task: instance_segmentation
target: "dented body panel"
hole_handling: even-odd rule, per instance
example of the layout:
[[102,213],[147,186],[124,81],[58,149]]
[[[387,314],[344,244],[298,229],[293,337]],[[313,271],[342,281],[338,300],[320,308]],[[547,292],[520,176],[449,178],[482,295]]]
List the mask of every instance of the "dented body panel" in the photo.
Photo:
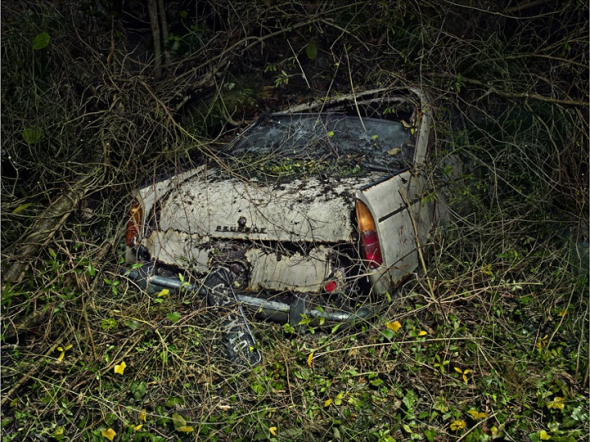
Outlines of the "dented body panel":
[[[385,297],[418,267],[417,247],[424,245],[438,216],[421,169],[427,154],[431,117],[423,95],[416,90],[408,102],[416,107],[402,122],[319,114],[315,115],[275,116],[246,130],[228,149],[233,156],[227,168],[214,164],[205,165],[154,183],[139,190],[136,197],[141,210],[141,219],[136,242],[128,248],[127,261],[132,263],[144,260],[159,265],[203,278],[220,267],[227,268],[240,299],[250,299],[253,305],[275,306],[278,311],[284,308],[272,300],[274,295],[294,294],[296,300],[311,294],[315,300],[346,299],[350,306]],[[371,213],[379,240],[382,263],[376,268],[368,266],[362,250],[355,208],[356,200],[364,203]],[[264,166],[276,174],[276,178],[261,177],[251,171]],[[299,172],[285,178],[282,173],[293,168]],[[333,317],[351,317],[344,313],[334,313]],[[264,301],[252,301],[259,294]],[[225,169],[237,172],[228,174]]]

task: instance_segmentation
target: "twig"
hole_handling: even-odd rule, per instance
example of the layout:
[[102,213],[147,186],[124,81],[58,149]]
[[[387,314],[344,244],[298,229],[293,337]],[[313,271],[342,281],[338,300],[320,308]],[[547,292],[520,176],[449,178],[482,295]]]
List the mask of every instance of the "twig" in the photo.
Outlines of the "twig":
[[[350,348],[346,347],[339,348],[332,350],[328,350],[324,352],[314,352],[314,360],[320,357],[326,355],[340,352],[349,351],[352,349],[359,349],[381,347],[394,344],[398,345],[405,344],[411,344],[419,341],[415,340],[402,340],[400,341],[382,342],[378,343],[361,345],[355,346]],[[476,341],[484,338],[479,337],[475,337],[455,337],[443,338],[421,339],[419,342],[429,343],[430,342],[437,342],[460,341]]]
[[[38,364],[34,364],[32,368],[22,377],[0,401],[0,406],[3,406],[18,389],[38,370],[45,366],[39,362]],[[57,341],[45,354],[44,356],[47,357],[57,349],[61,344],[63,340],[63,337],[57,339]]]
[[432,301],[439,305],[442,314],[446,322],[448,322],[446,314],[439,299],[436,297],[434,289],[428,271],[424,257],[422,251],[422,247],[420,243],[418,227],[415,218],[411,205],[403,189],[400,189],[399,192],[403,199],[407,207],[408,212],[412,223],[414,232],[417,251],[422,268],[425,274],[429,290],[429,292]]
[[[393,90],[392,86],[387,86],[383,88],[372,89],[361,92],[341,95],[337,95],[339,97],[320,99],[313,101],[315,102],[293,106],[282,111],[282,113],[295,113],[307,111],[325,106],[349,101],[354,99],[354,97],[359,98],[372,95],[376,95]],[[363,103],[368,104],[375,102],[384,101],[383,97],[380,96],[376,98],[363,101]],[[399,101],[394,99],[389,101]]]
[[491,419],[495,417],[498,413],[495,413],[478,422],[457,440],[457,442],[459,442],[466,438],[468,435],[478,427],[486,422]]
[[345,48],[345,54],[347,61],[348,73],[351,90],[351,94],[352,94],[356,110],[359,117],[359,119],[364,131],[366,132],[366,128],[362,119],[357,100],[357,97],[354,90],[354,82],[353,82],[348,50],[345,45],[344,50]]
[[[492,93],[508,98],[523,98],[571,106],[579,106],[586,107],[590,106],[590,102],[581,101],[575,100],[561,99],[549,97],[545,97],[537,94],[527,92],[513,93],[500,90],[479,80],[465,77],[461,77],[462,82],[480,86],[488,89],[486,95]],[[446,73],[436,73],[434,74],[430,74],[436,77],[451,78],[456,78],[452,74]]]
[[304,79],[309,89],[312,89],[310,84],[308,80],[302,65],[301,64],[298,55],[293,48],[288,39],[287,42],[290,48],[294,55],[294,57],[301,71],[303,79]]

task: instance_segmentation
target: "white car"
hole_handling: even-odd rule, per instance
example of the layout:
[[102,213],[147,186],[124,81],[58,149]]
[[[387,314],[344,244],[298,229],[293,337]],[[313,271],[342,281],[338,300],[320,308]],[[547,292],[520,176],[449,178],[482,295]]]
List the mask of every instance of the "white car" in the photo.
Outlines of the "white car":
[[237,307],[226,321],[230,354],[254,364],[260,359],[242,310],[246,306],[260,316],[290,323],[294,328],[332,321],[352,322],[370,317],[376,313],[386,297],[417,269],[419,261],[417,249],[424,244],[441,211],[427,184],[422,168],[429,151],[429,137],[432,121],[430,108],[424,94],[416,89],[388,97],[379,109],[380,119],[335,113],[275,114],[259,119],[205,164],[139,189],[135,196],[126,233],[127,264],[137,264],[126,274],[140,286],[152,293],[166,288],[192,290],[206,296],[212,305]]

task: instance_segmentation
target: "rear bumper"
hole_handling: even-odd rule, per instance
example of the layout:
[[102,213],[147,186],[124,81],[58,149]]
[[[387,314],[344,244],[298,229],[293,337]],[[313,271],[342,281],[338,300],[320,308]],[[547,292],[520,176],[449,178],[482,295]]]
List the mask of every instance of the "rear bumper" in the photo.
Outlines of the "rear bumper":
[[[353,311],[343,310],[317,304],[311,305],[308,298],[305,294],[293,294],[289,302],[270,300],[244,293],[236,292],[235,295],[240,304],[252,311],[258,316],[282,323],[288,323],[295,328],[300,327],[301,319],[305,318],[309,320],[309,325],[318,325],[326,322],[351,324],[364,321],[378,314],[383,307],[382,303],[365,305]],[[127,277],[150,294],[158,293],[163,290],[194,292],[206,299],[210,294],[212,287],[207,287],[206,280],[195,283],[184,282],[178,277],[163,276],[156,274],[154,264],[148,263],[140,267],[124,273]]]

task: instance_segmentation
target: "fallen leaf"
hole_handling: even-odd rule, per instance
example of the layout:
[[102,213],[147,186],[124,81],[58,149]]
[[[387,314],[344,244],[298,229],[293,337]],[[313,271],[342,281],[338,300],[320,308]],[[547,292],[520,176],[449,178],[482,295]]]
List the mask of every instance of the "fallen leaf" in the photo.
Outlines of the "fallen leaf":
[[422,330],[418,333],[418,336],[424,336],[428,334],[426,331]]
[[334,400],[334,404],[338,406],[342,404],[342,400],[344,396],[344,392],[341,392],[336,396]]
[[114,370],[115,373],[118,374],[123,375],[126,367],[126,364],[123,360],[120,365],[115,365]]
[[466,423],[464,420],[456,420],[451,423],[450,428],[453,431],[457,431],[465,428],[467,424]]
[[327,407],[332,404],[333,400],[331,398],[327,399],[324,403],[324,407]]
[[547,403],[547,408],[552,409],[556,409],[563,410],[565,405],[564,402],[564,398],[560,397],[555,397],[553,401]]
[[170,290],[168,289],[164,289],[160,291],[157,296],[159,298],[164,298],[170,295]]
[[307,364],[310,368],[312,365],[312,361],[314,353],[313,351],[308,357],[307,362]]
[[188,433],[194,432],[194,428],[189,426],[183,426],[179,427],[176,427],[176,430],[181,432]]
[[475,419],[482,419],[487,417],[487,413],[483,412],[479,412],[475,410],[469,410],[468,413]]
[[112,429],[110,428],[106,430],[104,430],[100,433],[106,438],[111,441],[113,441],[114,437],[116,436],[116,432]]
[[27,203],[20,206],[13,210],[12,214],[15,214],[23,210],[24,210],[32,204],[33,203]]
[[140,424],[138,425],[133,428],[135,432],[140,431],[143,426],[143,424]]
[[146,421],[146,409],[142,409],[139,414],[139,420],[142,421]]
[[398,155],[401,151],[403,149],[399,148],[394,148],[387,151],[388,155],[393,156]]
[[398,331],[401,327],[401,325],[399,321],[395,321],[393,322],[389,322],[385,324],[387,328],[395,332],[399,332]]

